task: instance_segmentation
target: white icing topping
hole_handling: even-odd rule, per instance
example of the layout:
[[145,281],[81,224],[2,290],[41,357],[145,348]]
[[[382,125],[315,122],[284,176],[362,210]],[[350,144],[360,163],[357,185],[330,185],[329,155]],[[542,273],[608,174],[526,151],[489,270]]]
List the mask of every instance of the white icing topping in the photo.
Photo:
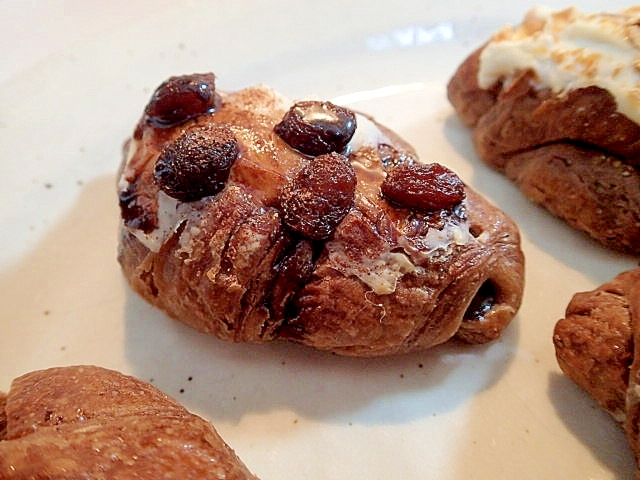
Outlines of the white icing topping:
[[388,137],[374,122],[364,115],[356,113],[356,131],[345,149],[348,153],[356,151],[365,146],[376,146],[380,144],[388,144],[392,143]]
[[495,35],[481,52],[478,83],[481,88],[490,88],[496,81],[504,80],[507,85],[517,72],[528,69],[535,71],[539,88],[549,87],[556,93],[563,93],[573,89],[595,86],[608,90],[616,100],[619,111],[640,124],[640,28],[637,24],[640,19],[640,7],[629,8],[618,14],[583,14],[574,7],[557,12],[544,7],[537,7],[528,12],[522,24],[516,27],[506,26]]
[[354,275],[368,286],[377,294],[381,295],[393,293],[396,289],[397,281],[404,275],[415,271],[416,267],[406,254],[398,252],[385,251],[375,258],[363,256],[355,263],[345,251],[342,242],[330,241],[325,244],[332,267],[347,276]]
[[368,263],[367,269],[355,274],[377,294],[389,294],[394,292],[396,288],[397,282],[404,274],[415,272],[416,267],[405,254],[397,252],[384,252],[380,257]]
[[419,262],[434,256],[446,256],[451,254],[456,246],[462,246],[474,241],[481,241],[480,238],[476,239],[471,235],[468,219],[463,220],[457,217],[451,217],[445,220],[443,229],[430,228],[424,236],[408,237],[400,237],[398,243],[401,247]]
[[433,228],[429,229],[425,237],[421,240],[421,244],[425,249],[427,253],[432,253],[439,250],[448,255],[454,246],[459,246],[467,244],[472,238],[469,229],[469,225],[466,220],[461,223],[448,222],[442,230]]
[[177,229],[184,219],[194,210],[190,203],[181,202],[169,196],[162,191],[158,192],[158,209],[157,213],[158,225],[155,229],[148,233],[138,229],[130,229],[133,235],[144,245],[150,250],[157,253],[160,249],[162,245]]
[[397,283],[404,275],[423,269],[417,265],[430,258],[450,255],[453,251],[454,247],[464,245],[475,240],[469,230],[469,222],[455,217],[446,220],[443,229],[430,228],[425,236],[407,237],[400,235],[397,246],[402,248],[404,252],[392,251],[391,245],[381,252],[364,251],[358,258],[353,258],[353,251],[348,252],[344,244],[335,239],[325,243],[331,266],[347,276],[352,275],[357,277],[377,294],[382,295],[394,293]]

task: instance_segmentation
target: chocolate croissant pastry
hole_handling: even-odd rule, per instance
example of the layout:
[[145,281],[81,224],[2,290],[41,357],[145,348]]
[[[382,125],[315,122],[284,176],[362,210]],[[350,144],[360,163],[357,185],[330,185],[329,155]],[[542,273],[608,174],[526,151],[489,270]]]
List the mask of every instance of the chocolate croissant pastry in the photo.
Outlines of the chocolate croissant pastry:
[[462,122],[473,129],[473,143],[480,158],[515,182],[526,196],[576,229],[584,232],[610,249],[631,253],[640,253],[640,96],[636,95],[640,79],[640,7],[634,7],[617,14],[600,14],[586,15],[573,8],[555,12],[538,7],[527,14],[522,24],[516,27],[506,26],[464,61],[449,81],[448,97]]
[[114,371],[92,366],[71,366],[31,372],[14,380],[8,395],[0,395],[0,479],[77,479],[84,478],[133,479],[183,478],[242,480],[257,480],[221,438],[210,423],[193,414],[149,384]]
[[134,133],[125,146],[118,188],[122,217],[119,258],[124,274],[135,291],[172,317],[200,331],[233,342],[263,342],[286,339],[344,355],[376,356],[408,352],[433,346],[455,337],[476,344],[497,338],[519,308],[523,286],[523,261],[518,230],[511,220],[468,187],[452,171],[436,163],[420,163],[414,150],[402,139],[367,116],[329,102],[304,101],[293,104],[267,87],[253,87],[230,93],[216,91],[214,74],[196,74],[170,78],[155,91]]
[[565,317],[556,324],[553,337],[558,363],[565,374],[586,391],[623,426],[639,467],[640,460],[640,267],[620,274],[612,280],[589,292],[576,293],[567,307]]

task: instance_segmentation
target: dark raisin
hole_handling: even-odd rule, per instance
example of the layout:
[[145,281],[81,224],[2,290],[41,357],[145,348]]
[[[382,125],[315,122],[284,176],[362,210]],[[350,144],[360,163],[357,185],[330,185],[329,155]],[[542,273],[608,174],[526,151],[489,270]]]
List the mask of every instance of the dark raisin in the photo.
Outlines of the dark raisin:
[[437,163],[429,164],[416,164],[402,164],[390,170],[381,187],[382,193],[392,202],[407,207],[428,211],[432,211],[452,207],[461,202],[465,196],[464,184],[454,172]]
[[228,178],[230,170],[239,153],[236,139],[230,129],[224,125],[209,124],[211,125],[195,127],[185,132],[174,141],[163,149],[155,165],[154,176],[155,180],[163,191],[172,197],[182,201],[194,201],[217,193],[223,189]]
[[356,182],[356,176],[353,168],[346,157],[337,153],[332,153],[318,156],[305,167],[289,182],[282,189],[280,201],[284,223],[291,229],[310,239],[319,240],[328,238],[353,205]]
[[494,284],[489,279],[482,284],[469,305],[464,316],[465,321],[483,320],[486,314],[492,309],[496,302],[497,292]]
[[270,301],[274,319],[279,321],[285,318],[287,309],[291,301],[298,291],[302,288],[314,271],[313,252],[311,242],[307,240],[302,240],[296,245],[294,250],[278,264],[274,284],[271,290]]
[[122,219],[128,227],[141,230],[146,233],[153,231],[157,226],[157,215],[152,206],[149,198],[139,194],[137,186],[138,179],[128,185],[126,189],[119,191],[119,205]]
[[157,127],[167,127],[181,123],[196,116],[213,111],[215,107],[215,76],[211,73],[170,77],[155,90],[145,110],[145,117],[148,122]]
[[328,102],[310,101],[303,101],[295,104],[285,115],[282,121],[275,126],[274,131],[291,147],[306,155],[316,156],[332,152],[341,152],[346,146],[354,135],[356,128],[356,118],[354,113],[347,109]]

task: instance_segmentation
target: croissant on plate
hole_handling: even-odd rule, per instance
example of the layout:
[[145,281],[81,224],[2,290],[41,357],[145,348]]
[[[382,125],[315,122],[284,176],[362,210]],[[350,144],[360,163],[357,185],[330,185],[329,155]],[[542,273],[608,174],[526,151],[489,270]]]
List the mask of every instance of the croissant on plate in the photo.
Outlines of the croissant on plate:
[[565,317],[556,324],[553,337],[558,363],[565,374],[586,391],[623,426],[632,449],[640,466],[640,271],[640,267],[620,274],[610,281],[589,292],[576,293],[567,307]]
[[448,97],[461,121],[472,129],[473,141],[478,157],[514,181],[526,197],[612,250],[640,254],[640,98],[637,94],[637,86],[640,81],[640,7],[633,7],[616,14],[584,14],[573,8],[557,11],[537,7],[529,12],[517,27],[505,26],[461,64],[448,83]]
[[257,480],[207,421],[189,412],[177,402],[147,383],[114,371],[94,366],[70,366],[30,372],[14,380],[8,394],[0,396],[0,478],[7,479],[132,479],[151,480],[196,478],[200,479]]
[[150,303],[197,330],[234,342],[265,342],[282,338],[344,355],[378,356],[424,349],[456,337],[475,344],[497,338],[519,309],[523,285],[523,260],[518,229],[509,218],[463,183],[454,172],[438,163],[421,163],[414,149],[394,133],[366,115],[332,103],[313,100],[292,103],[266,86],[255,86],[232,92],[217,91],[213,73],[171,77],[156,89],[131,138],[127,141],[117,188],[122,216],[118,261],[131,287]]

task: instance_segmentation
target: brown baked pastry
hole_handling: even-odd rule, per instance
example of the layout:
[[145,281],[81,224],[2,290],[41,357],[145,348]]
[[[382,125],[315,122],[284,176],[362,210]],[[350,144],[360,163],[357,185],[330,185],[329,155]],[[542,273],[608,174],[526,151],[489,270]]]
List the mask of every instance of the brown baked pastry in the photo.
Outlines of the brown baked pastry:
[[157,89],[126,148],[118,187],[122,217],[119,258],[124,274],[135,291],[173,317],[201,331],[233,342],[264,342],[281,338],[346,355],[375,356],[407,352],[437,345],[455,336],[473,344],[496,339],[520,306],[523,284],[523,259],[516,224],[465,185],[452,171],[438,164],[421,164],[411,146],[367,116],[327,102],[307,101],[292,104],[266,87],[253,87],[231,93],[216,92],[213,73],[170,78]]
[[0,478],[9,479],[144,479],[155,480],[160,478],[183,479],[187,478],[241,480],[256,479],[219,436],[211,424],[193,414],[149,384],[114,371],[92,366],[71,366],[32,372],[15,379],[8,394],[0,396],[0,435]]
[[577,293],[568,305],[565,318],[556,323],[553,339],[558,362],[564,373],[587,392],[624,427],[639,466],[640,464],[640,267],[621,274],[591,292]]
[[462,122],[473,129],[473,142],[480,158],[515,182],[527,197],[612,250],[640,253],[640,97],[637,93],[640,82],[640,8],[635,7],[616,14],[583,15],[574,8],[553,12],[540,8],[530,11],[520,26],[503,28],[463,62],[448,83],[448,97]]

